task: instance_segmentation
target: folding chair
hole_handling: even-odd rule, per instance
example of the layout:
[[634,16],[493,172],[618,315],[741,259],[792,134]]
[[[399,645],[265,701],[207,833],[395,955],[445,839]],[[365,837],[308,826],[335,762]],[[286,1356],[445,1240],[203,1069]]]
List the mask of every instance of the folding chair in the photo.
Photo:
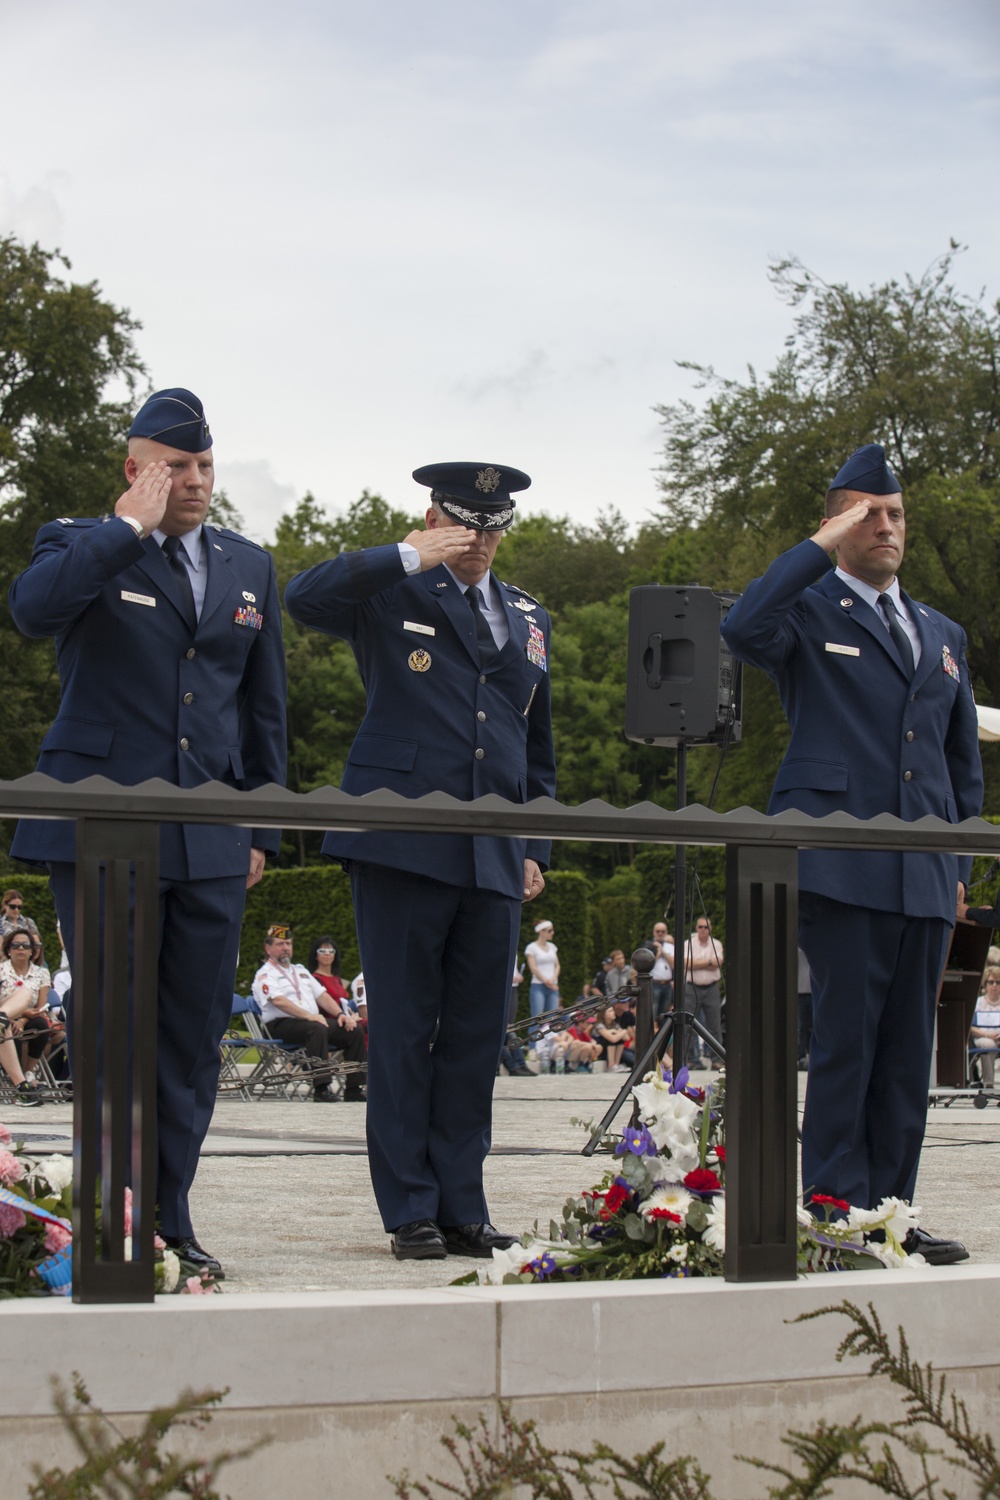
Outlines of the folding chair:
[[[247,1000],[247,1008],[242,1017],[250,1039],[265,1067],[254,1076],[254,1091],[260,1096],[280,1097],[285,1099],[308,1098],[313,1094],[317,1063],[300,1045],[271,1038],[262,1028],[260,1007],[251,995]],[[342,1075],[334,1068],[334,1074],[329,1083],[331,1090],[335,1091],[342,1086]],[[332,1054],[329,1063],[335,1063]]]

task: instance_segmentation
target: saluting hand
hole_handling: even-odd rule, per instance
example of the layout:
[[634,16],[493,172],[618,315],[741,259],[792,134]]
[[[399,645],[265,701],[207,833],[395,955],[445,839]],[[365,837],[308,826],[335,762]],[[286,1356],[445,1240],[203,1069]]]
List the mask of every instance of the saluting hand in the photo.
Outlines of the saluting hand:
[[403,540],[416,549],[420,558],[420,572],[427,571],[441,564],[456,561],[472,550],[476,543],[477,534],[473,530],[458,526],[440,526],[422,530],[413,530]]
[[812,539],[829,554],[833,553],[852,529],[866,518],[871,507],[871,501],[865,497],[833,517],[824,520]]
[[144,533],[148,535],[157,528],[163,517],[172,481],[172,475],[169,465],[161,460],[149,464],[141,471],[131,486],[118,500],[115,507],[115,514],[130,516],[142,525]]

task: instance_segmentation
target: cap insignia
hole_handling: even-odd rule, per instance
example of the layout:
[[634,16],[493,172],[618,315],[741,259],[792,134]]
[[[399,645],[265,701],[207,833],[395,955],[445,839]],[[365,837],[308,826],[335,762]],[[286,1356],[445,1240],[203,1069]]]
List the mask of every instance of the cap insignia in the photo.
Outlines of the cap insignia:
[[501,479],[501,473],[490,465],[483,470],[478,472],[475,484],[476,489],[487,494],[495,492],[499,487]]

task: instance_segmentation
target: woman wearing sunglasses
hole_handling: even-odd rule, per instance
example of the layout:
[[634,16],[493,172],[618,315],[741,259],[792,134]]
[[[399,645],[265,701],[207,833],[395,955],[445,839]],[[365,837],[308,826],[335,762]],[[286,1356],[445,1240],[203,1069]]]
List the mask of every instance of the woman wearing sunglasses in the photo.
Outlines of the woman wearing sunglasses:
[[47,1004],[51,983],[48,970],[36,960],[42,953],[33,934],[26,927],[15,927],[0,939],[0,1062],[14,1088],[15,1103],[32,1108],[42,1102],[40,1095],[25,1078],[13,1039],[26,1029],[41,1032],[37,1020],[45,1022],[45,1036],[39,1038],[43,1049],[48,1039]]

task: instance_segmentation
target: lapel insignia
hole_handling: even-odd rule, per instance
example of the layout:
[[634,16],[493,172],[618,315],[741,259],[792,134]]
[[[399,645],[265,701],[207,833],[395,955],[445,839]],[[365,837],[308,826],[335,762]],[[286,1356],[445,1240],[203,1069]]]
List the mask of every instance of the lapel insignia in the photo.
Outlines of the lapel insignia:
[[528,622],[529,638],[525,648],[528,661],[547,672],[547,657],[545,641],[542,630],[534,623]]
[[524,598],[520,598],[515,601],[517,608],[527,613],[533,610],[535,605]]
[[942,665],[944,672],[957,682],[960,682],[960,668],[951,654],[947,644],[942,648]]
[[236,608],[234,615],[234,624],[258,630],[262,629],[263,615],[252,605],[248,604]]
[[407,659],[407,663],[411,671],[422,673],[428,670],[431,664],[432,659],[429,653],[423,649],[417,649],[410,654]]
[[918,606],[919,611],[925,618],[929,618],[927,610],[923,608]]
[[840,602],[841,606],[845,608],[852,607],[854,602],[852,598],[848,597],[844,597]]

